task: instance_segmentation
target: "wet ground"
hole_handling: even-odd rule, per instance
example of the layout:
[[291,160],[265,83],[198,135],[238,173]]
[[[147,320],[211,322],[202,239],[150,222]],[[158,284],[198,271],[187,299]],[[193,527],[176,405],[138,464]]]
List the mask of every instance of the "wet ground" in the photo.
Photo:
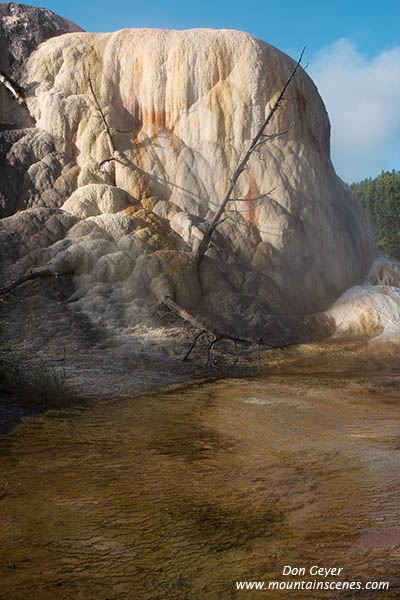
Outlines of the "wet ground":
[[[382,380],[339,376],[292,374],[244,380],[227,380],[129,399],[100,402],[94,405],[30,417],[16,431],[0,439],[0,600],[211,600],[263,598],[319,599],[332,598],[400,598],[400,399],[398,374]],[[325,581],[372,582],[390,582],[389,591],[238,591],[236,581],[263,581]],[[308,569],[312,566],[343,568],[340,576],[327,577],[309,576]],[[306,577],[283,577],[283,566],[306,567]]]

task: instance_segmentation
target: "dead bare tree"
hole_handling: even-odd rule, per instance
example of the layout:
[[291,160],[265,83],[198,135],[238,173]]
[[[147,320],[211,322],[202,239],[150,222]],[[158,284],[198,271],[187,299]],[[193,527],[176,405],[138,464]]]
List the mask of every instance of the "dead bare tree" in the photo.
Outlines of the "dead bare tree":
[[[197,265],[197,270],[199,270],[201,262],[210,244],[212,236],[217,226],[222,222],[221,218],[227,206],[230,201],[243,202],[247,199],[232,197],[235,186],[241,174],[244,170],[251,155],[269,141],[279,136],[285,135],[294,126],[292,125],[285,130],[277,133],[267,134],[265,132],[274,115],[285,98],[285,94],[290,84],[296,75],[301,63],[305,49],[303,49],[299,59],[282,88],[277,98],[271,107],[264,121],[251,142],[247,150],[234,171],[227,190],[194,255]],[[262,338],[270,332],[266,332],[258,338],[248,338],[230,334],[213,325],[207,325],[194,316],[174,301],[171,295],[165,293],[158,297],[159,301],[172,312],[198,330],[189,349],[182,360],[187,360],[201,336],[206,336],[208,341],[207,365],[216,368],[213,352],[217,343],[224,340],[233,342],[236,348],[239,343],[257,345],[259,357],[260,346],[272,348],[282,347],[267,342]],[[108,122],[104,111],[96,95],[89,72],[89,87],[97,110],[103,122],[109,142],[110,156],[104,159],[99,163],[98,168],[109,162],[123,162],[117,155],[112,133],[112,129]],[[251,200],[258,202],[264,200],[273,190],[258,196]]]
[[[203,258],[209,247],[215,229],[223,221],[222,216],[229,202],[234,201],[244,202],[245,199],[232,197],[235,186],[247,163],[253,153],[270,140],[287,133],[294,126],[292,125],[284,131],[269,135],[265,133],[268,126],[285,97],[286,92],[299,69],[305,49],[304,47],[296,64],[282,88],[276,100],[270,109],[264,121],[251,141],[247,150],[234,171],[227,190],[195,253],[198,273]],[[272,348],[282,347],[265,342],[262,336],[258,338],[246,338],[226,333],[213,326],[206,326],[173,301],[170,296],[166,295],[160,301],[183,320],[188,322],[198,330],[189,349],[182,360],[187,360],[199,339],[204,335],[208,337],[207,365],[216,368],[213,353],[216,344],[221,340],[229,340],[234,342],[236,348],[238,343],[257,344],[257,354],[259,358],[260,346]],[[254,198],[257,202],[261,201],[272,191]],[[264,335],[271,333],[266,331]]]
[[254,152],[267,142],[274,138],[285,134],[290,130],[292,126],[284,131],[270,135],[266,134],[265,131],[282,102],[289,85],[296,75],[301,63],[305,49],[304,47],[296,64],[281,90],[278,97],[270,109],[263,123],[252,140],[244,156],[240,161],[233,173],[227,190],[221,202],[198,247],[196,253],[197,268],[199,268],[204,255],[207,251],[211,241],[212,236],[216,228],[221,223],[221,218],[229,202],[235,200],[232,196],[235,186],[240,176],[244,170],[249,159]]

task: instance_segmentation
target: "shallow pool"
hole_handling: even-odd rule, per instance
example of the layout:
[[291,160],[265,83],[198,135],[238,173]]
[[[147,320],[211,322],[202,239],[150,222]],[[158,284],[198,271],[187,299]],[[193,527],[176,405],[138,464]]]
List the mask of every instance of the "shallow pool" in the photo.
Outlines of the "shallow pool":
[[[154,393],[132,399],[103,402],[84,408],[32,417],[11,434],[0,439],[0,487],[9,482],[0,502],[1,526],[0,534],[0,599],[43,600],[186,600],[256,598],[322,599],[327,598],[400,598],[400,401],[396,386],[387,391],[369,389],[349,379],[273,376],[265,379],[231,380],[189,387],[169,393]],[[290,591],[268,590],[269,581],[356,581],[361,582],[390,582],[389,591]],[[239,581],[263,581],[267,591],[241,591],[236,588]],[[340,575],[322,577],[308,574],[311,566],[342,569]],[[305,568],[306,576],[283,576],[284,567]]]

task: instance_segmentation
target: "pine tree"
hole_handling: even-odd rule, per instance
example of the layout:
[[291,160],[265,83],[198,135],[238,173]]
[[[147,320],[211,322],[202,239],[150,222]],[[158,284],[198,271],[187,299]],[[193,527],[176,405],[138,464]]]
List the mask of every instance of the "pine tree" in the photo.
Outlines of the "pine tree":
[[392,172],[384,171],[375,179],[368,178],[358,183],[354,183],[350,185],[350,189],[354,196],[356,196],[365,207],[368,219],[375,233],[377,242],[378,249],[391,256],[400,260],[400,171],[391,170]]

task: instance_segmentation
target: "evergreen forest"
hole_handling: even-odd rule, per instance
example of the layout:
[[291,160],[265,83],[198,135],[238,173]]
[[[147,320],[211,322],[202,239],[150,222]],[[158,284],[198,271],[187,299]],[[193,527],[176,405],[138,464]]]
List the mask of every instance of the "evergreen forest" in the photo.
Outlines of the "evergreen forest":
[[365,208],[367,213],[368,219],[375,233],[378,250],[390,256],[400,260],[400,171],[392,170],[391,172],[387,171],[383,171],[376,179],[368,178],[358,183],[354,183],[350,185],[350,189],[353,195],[359,199]]

